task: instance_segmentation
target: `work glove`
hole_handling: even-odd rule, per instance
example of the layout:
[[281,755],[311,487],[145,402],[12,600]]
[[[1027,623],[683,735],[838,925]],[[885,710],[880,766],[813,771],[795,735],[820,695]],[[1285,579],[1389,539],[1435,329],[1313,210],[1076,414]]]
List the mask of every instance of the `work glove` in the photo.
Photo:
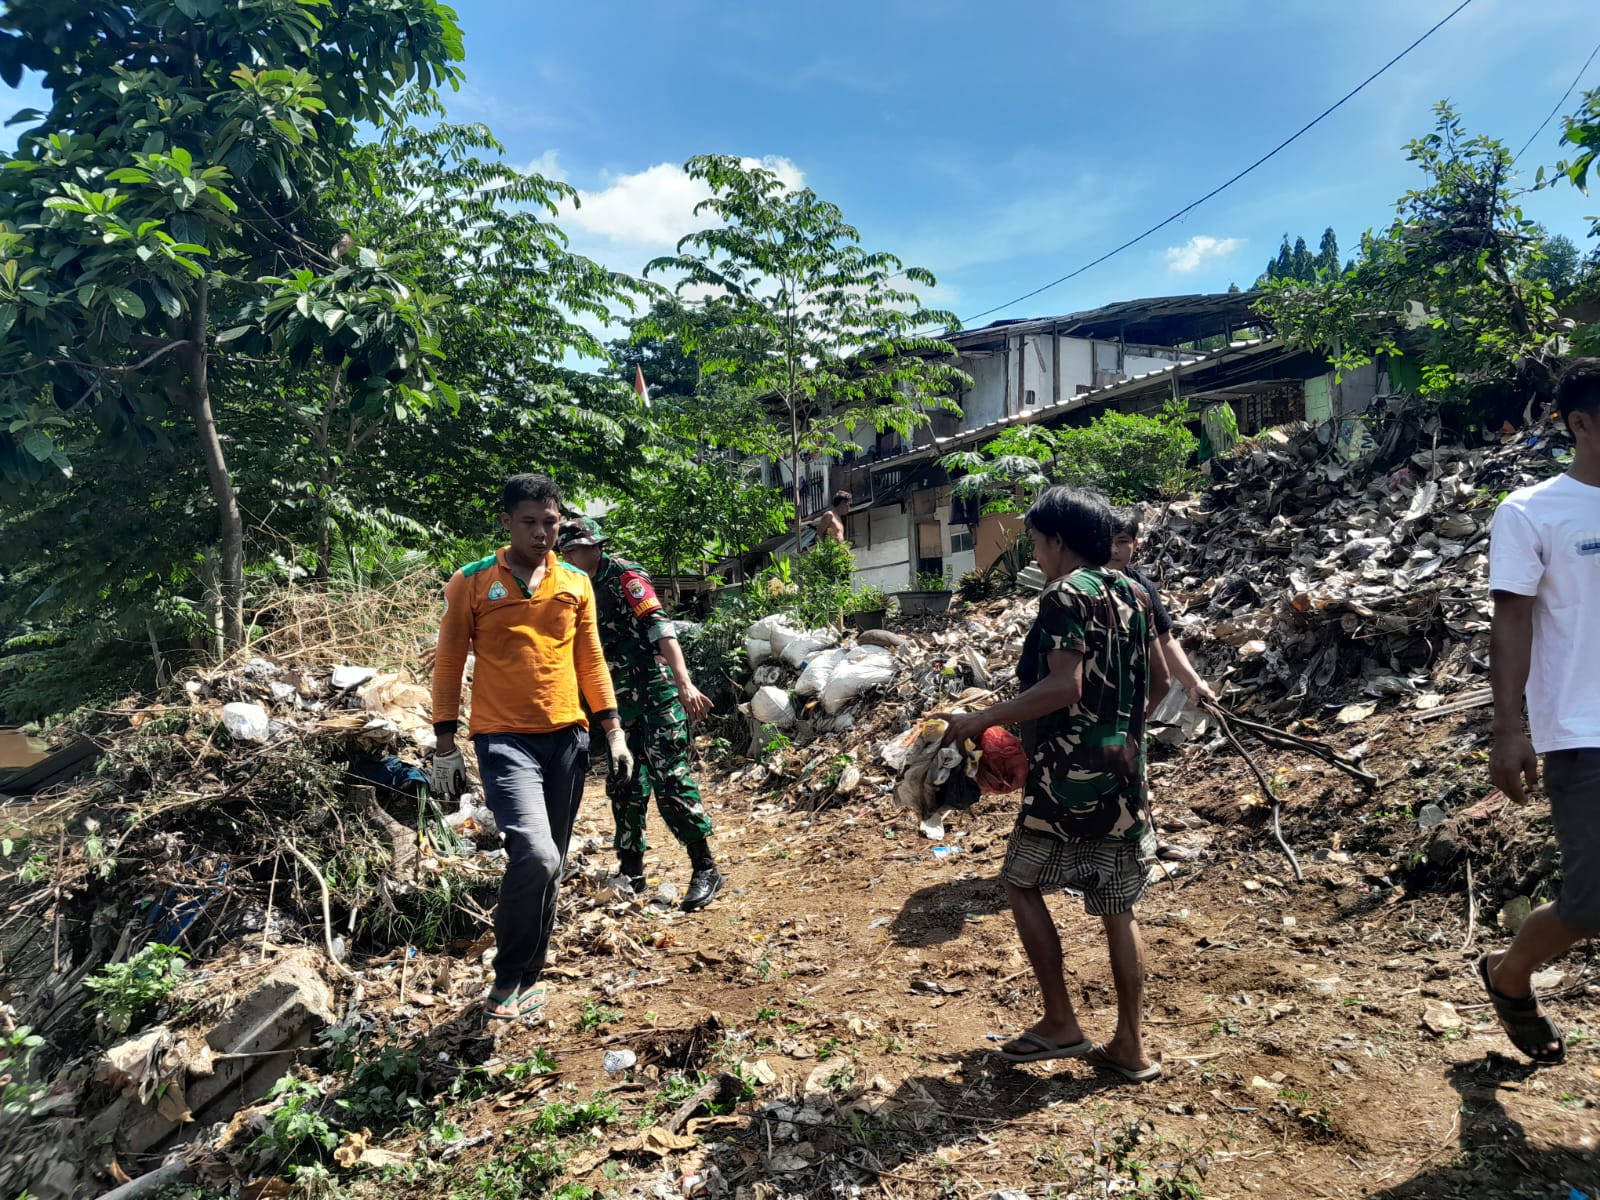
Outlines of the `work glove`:
[[435,795],[448,800],[455,800],[466,788],[466,775],[462,752],[458,749],[447,755],[435,754],[432,760],[430,780],[430,789]]
[[621,781],[632,777],[635,765],[633,757],[627,745],[624,730],[619,727],[606,731],[607,748],[609,757],[609,777],[614,781]]

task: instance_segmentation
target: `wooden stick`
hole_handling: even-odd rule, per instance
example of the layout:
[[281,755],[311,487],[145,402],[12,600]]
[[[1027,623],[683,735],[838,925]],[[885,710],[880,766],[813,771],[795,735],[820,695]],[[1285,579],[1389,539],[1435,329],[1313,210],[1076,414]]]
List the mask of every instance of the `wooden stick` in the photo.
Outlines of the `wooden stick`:
[[325,942],[325,948],[331,963],[345,978],[356,979],[356,975],[340,962],[335,952],[332,929],[330,891],[324,875],[314,862],[305,855],[290,840],[283,843],[292,855],[312,873],[320,888]]
[[61,928],[63,917],[61,903],[61,885],[64,872],[64,859],[66,830],[63,822],[58,839],[58,852],[54,875],[54,902],[53,971],[60,972],[60,948]]
[[1469,855],[1467,863],[1467,888],[1469,904],[1469,921],[1466,936],[1460,949],[1465,952],[1474,939],[1477,916],[1477,907],[1474,889],[1472,860]]
[[1378,779],[1360,767],[1352,760],[1323,741],[1294,734],[1245,718],[1214,701],[1202,700],[1202,707],[1216,716],[1252,734],[1265,743],[1280,748],[1306,750],[1370,787],[1378,785]]
[[1486,689],[1480,692],[1474,692],[1449,703],[1417,714],[1413,719],[1417,722],[1429,721],[1437,718],[1488,705],[1493,702],[1493,695],[1491,690]]
[[678,1133],[701,1106],[721,1098],[727,1099],[739,1096],[743,1089],[743,1082],[736,1076],[723,1071],[688,1098],[661,1126],[669,1133]]
[[276,881],[279,863],[279,859],[275,856],[273,860],[273,867],[263,926],[260,956],[265,961],[269,947],[269,937],[270,923],[274,901]]
[[1231,721],[1219,706],[1215,706],[1215,711],[1225,737],[1244,760],[1256,777],[1264,795],[1270,801],[1274,836],[1291,864],[1297,882],[1303,882],[1304,876],[1297,858],[1283,837],[1280,820],[1281,805],[1269,781],[1259,765],[1244,746],[1233,729]]

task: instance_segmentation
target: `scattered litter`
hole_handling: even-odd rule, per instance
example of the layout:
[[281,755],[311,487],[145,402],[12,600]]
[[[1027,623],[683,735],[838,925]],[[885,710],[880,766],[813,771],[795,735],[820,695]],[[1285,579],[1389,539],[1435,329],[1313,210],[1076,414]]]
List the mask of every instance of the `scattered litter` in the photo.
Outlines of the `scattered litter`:
[[229,735],[239,741],[262,743],[267,741],[270,731],[270,719],[266,710],[259,705],[245,702],[232,702],[223,706],[222,722]]
[[344,691],[361,686],[374,678],[378,674],[374,668],[347,665],[334,668],[330,678],[330,686],[336,691]]

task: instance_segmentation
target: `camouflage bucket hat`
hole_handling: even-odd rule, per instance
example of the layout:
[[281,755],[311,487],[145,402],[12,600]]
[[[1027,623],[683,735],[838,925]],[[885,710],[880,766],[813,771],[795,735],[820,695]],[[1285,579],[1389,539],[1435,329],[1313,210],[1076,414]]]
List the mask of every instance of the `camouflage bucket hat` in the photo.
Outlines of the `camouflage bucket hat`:
[[566,520],[560,528],[556,548],[560,550],[575,546],[596,546],[604,544],[607,540],[595,518],[587,517],[579,517]]

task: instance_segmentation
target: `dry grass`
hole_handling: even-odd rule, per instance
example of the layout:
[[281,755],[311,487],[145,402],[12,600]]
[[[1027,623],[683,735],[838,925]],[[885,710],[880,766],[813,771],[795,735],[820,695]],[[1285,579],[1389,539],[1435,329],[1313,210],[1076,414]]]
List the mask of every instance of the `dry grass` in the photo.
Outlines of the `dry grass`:
[[235,663],[260,656],[282,664],[315,665],[350,663],[389,669],[408,667],[424,679],[426,674],[420,671],[420,651],[434,644],[440,613],[440,582],[437,571],[424,569],[406,576],[383,588],[354,590],[317,590],[299,587],[284,589],[255,612],[251,626],[263,630],[236,654]]

